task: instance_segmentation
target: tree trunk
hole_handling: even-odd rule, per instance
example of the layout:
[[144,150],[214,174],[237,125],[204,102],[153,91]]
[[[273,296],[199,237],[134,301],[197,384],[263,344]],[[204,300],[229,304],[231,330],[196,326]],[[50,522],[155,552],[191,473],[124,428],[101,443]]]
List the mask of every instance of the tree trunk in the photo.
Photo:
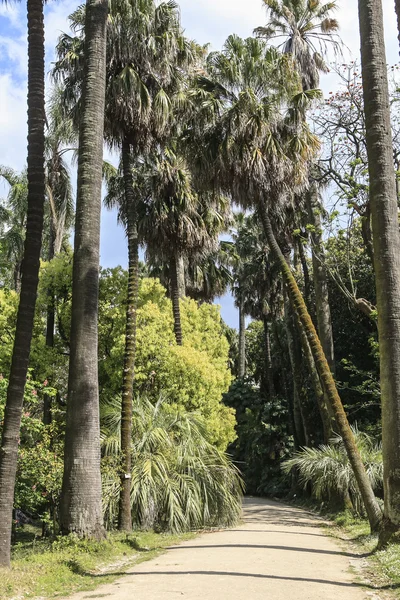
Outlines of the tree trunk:
[[376,282],[377,297],[382,413],[383,464],[384,470],[384,526],[380,540],[381,544],[385,544],[390,537],[392,531],[400,527],[400,261],[400,238],[398,224],[398,212],[393,161],[388,87],[381,0],[359,0],[359,11],[363,88],[370,191],[370,198],[374,251],[374,266]]
[[307,202],[308,214],[310,222],[313,227],[311,231],[312,251],[313,277],[315,296],[318,335],[332,374],[335,374],[334,348],[328,288],[328,280],[327,273],[324,262],[324,253],[322,243],[322,239],[321,204],[318,195],[318,191],[316,184],[312,184],[307,196]]
[[74,251],[70,356],[63,483],[60,514],[62,533],[76,532],[80,537],[104,537],[101,490],[99,402],[98,377],[98,302],[100,226],[104,110],[105,92],[107,0],[87,0],[85,24],[85,66],[80,125],[77,194]]
[[28,0],[27,8],[28,18],[28,148],[27,167],[28,185],[28,204],[26,234],[22,267],[22,281],[10,375],[4,417],[0,454],[0,566],[9,567],[12,524],[12,517],[20,425],[33,330],[34,316],[38,284],[43,223],[45,188],[44,155],[44,141],[45,101],[44,90],[45,82],[43,0]]
[[17,262],[14,267],[13,277],[14,281],[14,288],[17,294],[20,294],[21,290],[21,262],[17,261]]
[[271,352],[270,335],[270,327],[269,320],[267,315],[263,315],[263,327],[265,346],[265,367],[267,386],[269,399],[272,399],[276,397],[274,382]]
[[288,344],[289,357],[291,366],[293,383],[293,416],[295,433],[294,438],[296,449],[309,445],[308,444],[302,407],[302,386],[303,388],[301,363],[298,359],[299,355],[296,351],[295,346],[295,340],[288,301],[287,295],[284,291],[285,325]]
[[[54,347],[55,310],[55,296],[52,284],[51,283],[47,293],[48,298],[46,324],[46,346],[50,348]],[[44,393],[43,418],[43,422],[46,426],[51,423],[51,415],[52,399],[51,395]],[[49,263],[54,257],[54,244],[55,240],[53,219],[50,219],[49,251],[48,256]]]
[[303,354],[306,362],[311,381],[322,422],[324,442],[327,444],[334,434],[335,426],[335,421],[334,416],[323,391],[309,343],[303,327],[296,314],[296,321],[297,329],[299,333],[303,350]]
[[123,531],[132,531],[131,503],[130,495],[131,489],[132,454],[132,423],[133,389],[136,348],[136,333],[137,311],[139,280],[139,251],[137,224],[137,209],[134,195],[131,156],[131,150],[129,144],[124,143],[122,151],[123,155],[123,165],[127,222],[128,254],[128,293],[126,315],[126,328],[124,362],[122,389],[121,416],[121,454],[122,458],[121,471],[121,483],[119,513],[119,529]]
[[276,240],[265,205],[260,210],[264,231],[271,250],[275,256],[280,266],[284,282],[286,285],[290,301],[303,327],[308,339],[318,373],[323,387],[334,413],[339,432],[341,436],[364,503],[372,531],[379,529],[382,519],[382,514],[376,499],[370,482],[354,439],[354,436],[350,427],[330,369],[317,334],[300,291],[294,277]]
[[238,377],[242,379],[245,377],[246,365],[246,357],[245,336],[245,332],[246,328],[245,323],[245,315],[243,305],[243,303],[240,299],[239,304],[239,341],[238,356],[239,360],[238,371]]
[[314,320],[315,315],[310,312],[313,310],[313,304],[311,301],[311,284],[309,270],[306,257],[302,240],[298,238],[297,246],[304,280],[304,290],[305,300],[309,311],[313,319]]
[[185,265],[184,260],[181,254],[177,258],[176,262],[177,268],[177,274],[178,290],[179,298],[182,299],[186,296],[186,290],[185,269]]
[[178,263],[179,257],[173,257],[170,262],[171,295],[173,312],[174,324],[174,331],[177,344],[181,346],[183,341],[182,332],[180,310],[179,286],[178,279]]

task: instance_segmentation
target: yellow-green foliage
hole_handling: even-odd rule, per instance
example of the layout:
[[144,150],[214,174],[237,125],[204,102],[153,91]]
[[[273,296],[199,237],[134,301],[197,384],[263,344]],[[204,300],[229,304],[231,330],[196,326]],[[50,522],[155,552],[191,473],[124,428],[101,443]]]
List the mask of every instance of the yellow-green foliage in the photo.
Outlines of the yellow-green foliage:
[[140,307],[138,311],[137,351],[136,364],[136,386],[141,390],[145,390],[156,397],[161,393],[173,404],[181,406],[187,410],[198,410],[206,418],[208,426],[212,432],[214,441],[218,446],[224,449],[235,437],[234,427],[235,423],[234,411],[221,404],[222,394],[227,391],[232,379],[228,366],[228,357],[229,345],[222,331],[220,315],[218,307],[204,304],[199,307],[193,300],[187,299],[181,302],[181,313],[184,345],[180,347],[175,342],[173,331],[172,312],[170,300],[166,298],[164,288],[154,279],[143,279],[140,288]]

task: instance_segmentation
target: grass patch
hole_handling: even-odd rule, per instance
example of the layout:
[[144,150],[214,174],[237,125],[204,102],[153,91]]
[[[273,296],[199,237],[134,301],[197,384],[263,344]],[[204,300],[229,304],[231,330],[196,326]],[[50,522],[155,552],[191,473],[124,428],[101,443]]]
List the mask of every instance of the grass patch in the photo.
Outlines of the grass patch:
[[368,555],[368,567],[366,567],[366,575],[378,592],[381,590],[394,590],[393,598],[400,598],[400,544],[396,543],[392,544],[386,549],[378,551],[376,549],[378,541],[378,534],[371,534],[369,524],[367,520],[356,518],[349,513],[341,513],[331,517],[337,528],[329,528],[330,533],[339,538],[351,543],[360,554],[364,553]]
[[52,542],[35,538],[26,531],[26,540],[16,543],[13,549],[12,570],[0,570],[0,599],[38,597],[51,598],[70,594],[79,591],[91,590],[100,585],[114,581],[128,565],[133,565],[152,558],[161,553],[166,546],[192,538],[195,534],[176,535],[150,532],[134,532],[127,534],[114,532],[108,534],[107,540],[100,542],[79,539],[73,535],[58,539]]

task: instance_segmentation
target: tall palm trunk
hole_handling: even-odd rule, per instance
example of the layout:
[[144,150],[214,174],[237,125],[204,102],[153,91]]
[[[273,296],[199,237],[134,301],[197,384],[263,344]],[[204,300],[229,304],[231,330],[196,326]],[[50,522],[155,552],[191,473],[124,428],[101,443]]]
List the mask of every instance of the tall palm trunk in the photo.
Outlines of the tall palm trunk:
[[265,346],[264,350],[265,362],[265,371],[268,393],[269,398],[272,399],[276,397],[274,382],[272,360],[271,352],[270,331],[270,325],[268,315],[263,314],[262,320],[263,324],[264,342]]
[[63,484],[61,504],[61,528],[64,533],[76,532],[79,536],[100,538],[104,536],[101,491],[99,402],[98,379],[98,300],[100,224],[104,111],[106,59],[106,29],[108,6],[107,0],[87,0],[85,26],[85,68],[79,141],[78,175],[73,274],[71,334]]
[[136,334],[137,312],[139,277],[139,251],[137,224],[137,212],[133,186],[133,179],[131,157],[131,150],[129,144],[124,143],[122,151],[126,209],[128,249],[128,291],[126,315],[126,328],[121,410],[121,453],[122,457],[121,470],[121,483],[119,513],[119,529],[123,531],[132,531],[131,503],[130,498],[132,462],[132,422],[133,400],[133,389],[136,349]]
[[362,73],[370,190],[370,198],[374,251],[374,267],[376,280],[382,409],[382,423],[384,482],[384,526],[381,538],[382,545],[388,540],[393,530],[400,528],[400,324],[400,241],[391,131],[388,87],[381,0],[361,0],[359,4],[359,14],[361,45]]
[[45,189],[44,154],[44,138],[45,106],[44,88],[45,84],[43,0],[28,0],[27,6],[28,26],[28,204],[26,232],[22,270],[22,281],[10,375],[4,418],[0,454],[0,566],[10,567],[10,551],[12,524],[12,518],[19,434],[24,394],[32,336],[39,272],[42,235]]
[[238,363],[238,377],[242,379],[245,377],[246,365],[246,358],[245,335],[245,314],[244,309],[243,302],[241,299],[239,302],[239,334]]
[[173,312],[174,324],[174,330],[176,341],[178,345],[182,345],[183,340],[181,322],[180,307],[179,284],[178,269],[179,261],[179,257],[175,256],[171,258],[170,265],[171,294]]
[[361,494],[366,510],[371,528],[375,532],[381,525],[382,515],[359,452],[355,443],[354,436],[350,427],[330,369],[316,331],[306,307],[304,300],[289,266],[276,240],[268,214],[264,204],[260,211],[265,235],[271,250],[275,256],[280,266],[284,282],[286,286],[290,301],[306,333],[321,382],[334,413],[338,429],[341,436]]
[[[50,283],[47,293],[48,298],[46,322],[46,345],[49,349],[54,347],[55,312],[55,296],[52,284]],[[46,426],[51,423],[51,412],[52,396],[48,394],[44,393],[43,422]],[[50,219],[50,226],[49,245],[48,260],[51,261],[55,255],[54,247],[55,239],[55,235],[53,219]]]
[[321,204],[318,197],[318,190],[315,184],[312,184],[307,196],[307,203],[309,219],[313,228],[311,232],[312,250],[313,277],[315,296],[318,335],[328,363],[333,374],[335,374],[334,348],[330,307],[329,303],[328,282],[327,272],[325,266],[323,258],[322,237],[321,210]]
[[309,429],[304,408],[304,387],[301,350],[298,346],[298,341],[295,330],[287,294],[284,290],[284,303],[285,325],[288,346],[289,358],[292,372],[293,382],[293,411],[295,430],[295,444],[296,448],[310,445]]

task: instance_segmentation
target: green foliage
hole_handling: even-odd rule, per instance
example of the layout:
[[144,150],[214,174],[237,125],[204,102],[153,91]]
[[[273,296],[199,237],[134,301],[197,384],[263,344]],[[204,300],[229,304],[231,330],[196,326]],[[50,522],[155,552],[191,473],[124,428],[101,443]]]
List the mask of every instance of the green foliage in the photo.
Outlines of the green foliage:
[[[24,399],[24,406],[20,434],[20,446],[18,455],[17,476],[14,506],[35,517],[49,523],[58,505],[62,473],[62,453],[60,424],[64,419],[54,411],[52,424],[47,426],[42,423],[43,409],[43,395],[55,398],[56,390],[48,386],[47,380],[41,383],[32,380],[29,375],[26,385]],[[3,421],[8,379],[1,377],[0,382],[0,435]]]
[[[201,414],[184,410],[161,399],[155,404],[143,395],[134,401],[133,424],[131,497],[133,518],[137,526],[148,529],[154,527],[175,532],[187,531],[201,527],[228,526],[237,523],[241,513],[242,482],[238,472],[226,454],[215,446],[206,421]],[[102,436],[104,457],[103,466],[104,506],[106,522],[110,529],[115,523],[118,515],[119,483],[113,457],[119,449],[120,401],[103,405],[102,414]]]
[[258,388],[247,381],[236,380],[232,385],[229,391],[224,397],[224,401],[227,405],[236,408],[238,438],[229,448],[235,462],[239,465],[244,477],[246,488],[249,493],[266,495],[270,494],[281,495],[288,491],[286,481],[281,479],[280,464],[282,460],[288,457],[293,446],[293,441],[288,430],[288,413],[285,401],[279,398],[269,399],[262,397]]
[[[362,499],[342,441],[340,437],[335,437],[329,445],[323,445],[318,448],[305,448],[295,453],[293,457],[285,461],[282,466],[284,473],[290,473],[293,469],[297,472],[300,484],[305,488],[310,485],[315,499],[336,502],[341,501],[347,508],[351,502],[356,514],[363,515],[364,511]],[[373,488],[378,494],[382,492],[383,480],[382,449],[369,435],[353,428],[356,442]]]

